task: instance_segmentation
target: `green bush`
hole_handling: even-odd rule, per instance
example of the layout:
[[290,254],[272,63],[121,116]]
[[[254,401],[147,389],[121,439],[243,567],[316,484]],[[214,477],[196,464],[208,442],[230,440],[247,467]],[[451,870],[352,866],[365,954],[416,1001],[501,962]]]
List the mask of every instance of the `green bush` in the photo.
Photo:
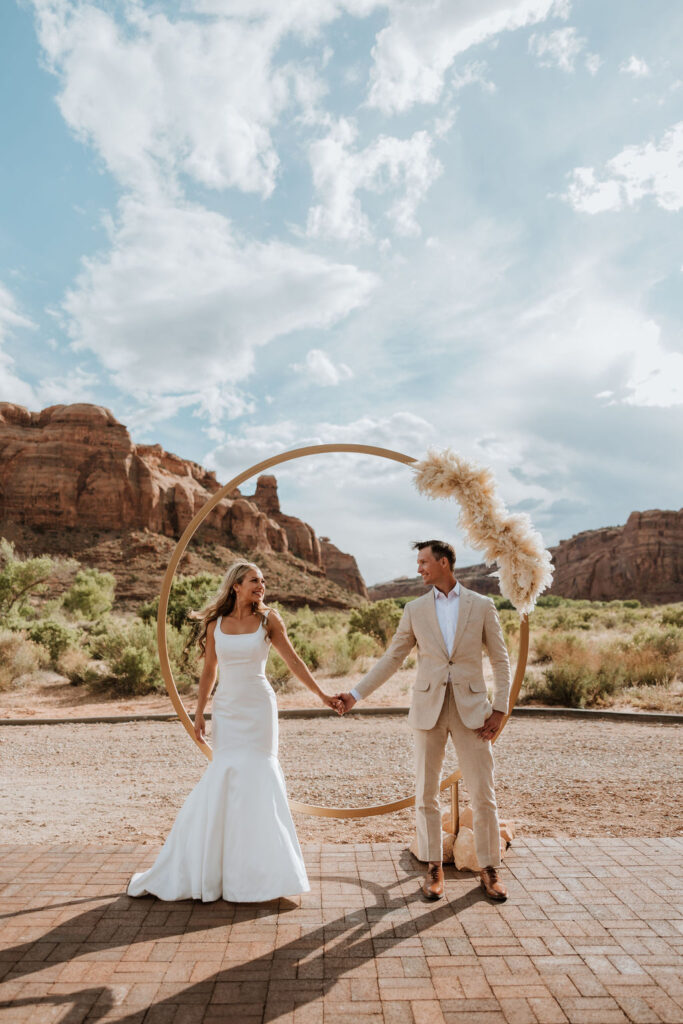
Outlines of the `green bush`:
[[86,568],[78,572],[74,582],[63,597],[63,605],[70,613],[92,620],[98,619],[104,614],[110,611],[113,606],[115,589],[115,578],[111,573],[101,572],[95,568]]
[[301,659],[302,659],[309,669],[314,670],[318,668],[321,662],[321,653],[319,647],[314,643],[307,639],[294,634],[289,636],[294,648]]
[[351,653],[350,647],[349,638],[345,636],[340,636],[335,640],[330,659],[328,663],[328,669],[331,676],[336,677],[340,677],[348,675],[353,670],[354,658]]
[[401,609],[393,599],[385,599],[372,603],[367,603],[358,608],[352,610],[349,619],[349,633],[363,633],[374,638],[385,648],[393,636],[400,621],[402,613]]
[[542,608],[555,608],[561,606],[568,600],[558,595],[547,594],[546,595],[542,595],[537,599],[536,606]]
[[670,625],[678,627],[683,627],[683,604],[666,607],[662,612],[661,619],[662,624],[666,625]]
[[[221,582],[221,577],[208,573],[201,573],[194,576],[176,576],[172,581],[168,604],[167,619],[176,629],[181,629],[188,621],[188,615],[190,611],[197,611],[204,606],[207,602],[219,589]],[[156,621],[158,613],[159,597],[139,607],[138,614],[145,622]]]
[[48,651],[51,664],[55,667],[61,654],[68,648],[77,644],[78,640],[78,635],[77,631],[57,621],[50,619],[43,619],[30,626],[28,633],[31,640],[41,645]]
[[[162,692],[165,688],[158,659],[156,629],[153,623],[136,619],[131,621],[109,620],[107,631],[90,638],[90,648],[94,656],[106,663],[107,671],[102,684],[122,695],[140,695],[153,692]],[[168,623],[166,633],[168,654],[175,682],[179,691],[188,690],[197,680],[199,669],[199,655],[194,649],[187,649],[190,627],[189,623],[180,631]]]
[[12,610],[25,608],[28,595],[39,594],[46,592],[48,580],[55,575],[58,563],[48,556],[20,558],[15,553],[14,545],[6,538],[0,537],[0,615],[4,620]]
[[623,600],[622,605],[624,608],[635,609],[641,607],[641,601],[634,599]]
[[380,653],[380,648],[376,639],[366,634],[355,632],[347,635],[346,639],[350,656],[354,661],[360,658],[371,657]]
[[514,606],[510,600],[500,595],[493,595],[492,598],[494,602],[495,606],[498,611],[505,610],[514,610]]
[[30,640],[24,633],[7,629],[0,629],[0,691],[7,690],[22,676],[36,671],[48,664],[49,656],[45,647]]
[[292,674],[290,670],[282,658],[275,649],[271,647],[266,667],[266,674],[273,688],[277,692],[282,692],[286,689],[286,685],[291,678]]

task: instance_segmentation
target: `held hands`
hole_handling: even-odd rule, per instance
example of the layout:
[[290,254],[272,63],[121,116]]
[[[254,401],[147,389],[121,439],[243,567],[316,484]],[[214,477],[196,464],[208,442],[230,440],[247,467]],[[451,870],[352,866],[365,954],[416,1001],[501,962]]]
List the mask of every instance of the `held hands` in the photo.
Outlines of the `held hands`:
[[493,739],[499,730],[505,716],[502,712],[494,710],[491,714],[485,721],[483,726],[475,731],[480,738],[484,741],[488,741]]
[[342,709],[339,713],[343,714],[349,711],[353,707],[356,702],[355,698],[348,692],[344,692],[336,695],[336,699],[339,703]]
[[344,713],[344,709],[343,704],[337,696],[330,696],[321,691],[320,698],[324,705],[341,715]]

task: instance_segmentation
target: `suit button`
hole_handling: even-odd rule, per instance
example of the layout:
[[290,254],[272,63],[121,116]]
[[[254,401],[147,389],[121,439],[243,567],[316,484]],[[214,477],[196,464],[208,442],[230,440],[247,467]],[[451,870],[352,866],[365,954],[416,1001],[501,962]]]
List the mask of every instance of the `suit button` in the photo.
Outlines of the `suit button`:
[[448,666],[453,665],[453,661],[451,660],[447,663],[450,665]]

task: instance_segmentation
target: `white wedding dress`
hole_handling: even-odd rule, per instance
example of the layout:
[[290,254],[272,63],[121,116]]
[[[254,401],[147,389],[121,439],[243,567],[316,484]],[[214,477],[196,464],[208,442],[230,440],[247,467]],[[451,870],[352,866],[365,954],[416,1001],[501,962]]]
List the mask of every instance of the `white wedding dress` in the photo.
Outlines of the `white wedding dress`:
[[263,901],[310,891],[305,866],[288,805],[285,783],[278,757],[278,723],[276,698],[264,672],[270,644],[263,624],[249,634],[224,634],[219,616],[214,634],[219,676],[212,709],[213,758],[199,782],[186,799],[152,868],[133,875],[127,891],[132,897],[150,893],[164,900],[198,899],[206,902],[221,898],[236,902]]

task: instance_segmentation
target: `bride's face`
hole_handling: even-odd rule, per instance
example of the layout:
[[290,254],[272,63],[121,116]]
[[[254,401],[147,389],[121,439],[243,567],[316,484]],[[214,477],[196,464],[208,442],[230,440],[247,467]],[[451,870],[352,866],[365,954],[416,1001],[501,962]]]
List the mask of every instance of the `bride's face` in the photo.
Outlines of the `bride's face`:
[[235,583],[234,588],[238,599],[247,603],[258,603],[263,600],[265,593],[265,582],[263,577],[259,570],[249,570],[240,583]]

